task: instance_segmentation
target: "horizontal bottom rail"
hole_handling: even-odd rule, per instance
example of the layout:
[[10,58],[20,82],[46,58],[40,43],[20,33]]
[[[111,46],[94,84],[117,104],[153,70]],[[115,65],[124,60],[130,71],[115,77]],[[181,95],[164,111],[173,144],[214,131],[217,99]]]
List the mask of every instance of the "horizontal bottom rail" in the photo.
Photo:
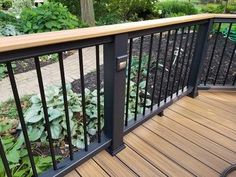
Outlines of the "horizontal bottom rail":
[[173,94],[172,99],[171,96],[167,97],[167,98],[166,102],[162,101],[161,102],[159,108],[157,104],[153,106],[153,111],[152,111],[148,109],[147,108],[146,113],[143,117],[143,115],[140,115],[138,116],[136,121],[132,120],[129,121],[127,126],[124,127],[124,135],[128,134],[130,132],[148,120],[154,116],[159,114],[160,113],[165,109],[167,108],[175,102],[187,95],[193,91],[193,88],[189,88],[185,87],[183,93],[181,89],[180,91],[179,89],[178,94],[176,93]]
[[206,85],[200,84],[198,87],[199,90],[211,90],[209,89],[214,90],[232,90],[236,91],[236,86],[228,85],[222,86],[224,85]]
[[89,151],[81,150],[73,154],[74,160],[70,160],[70,158],[69,157],[65,158],[62,162],[58,164],[58,170],[50,169],[42,174],[41,177],[50,177],[63,176],[65,175],[76,168],[76,167],[80,165],[97,154],[101,151],[107,149],[111,144],[111,139],[109,139],[103,135],[102,135],[100,143],[95,142],[90,144],[88,150]]

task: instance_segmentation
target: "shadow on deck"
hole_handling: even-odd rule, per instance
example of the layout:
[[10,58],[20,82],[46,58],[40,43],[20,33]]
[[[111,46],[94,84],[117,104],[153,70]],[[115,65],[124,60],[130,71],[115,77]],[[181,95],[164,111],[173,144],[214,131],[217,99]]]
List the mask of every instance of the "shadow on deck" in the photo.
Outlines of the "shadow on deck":
[[[203,176],[210,177],[219,176],[222,171],[232,164],[236,163],[236,92],[223,92],[201,91],[199,96],[194,99],[185,97],[166,109],[163,117],[156,116],[124,137],[126,148],[115,156],[111,156],[105,151],[100,153],[67,175],[67,177],[86,176],[96,177],[99,176],[164,176],[174,176],[178,177],[191,176]],[[236,171],[229,176],[236,177]]]

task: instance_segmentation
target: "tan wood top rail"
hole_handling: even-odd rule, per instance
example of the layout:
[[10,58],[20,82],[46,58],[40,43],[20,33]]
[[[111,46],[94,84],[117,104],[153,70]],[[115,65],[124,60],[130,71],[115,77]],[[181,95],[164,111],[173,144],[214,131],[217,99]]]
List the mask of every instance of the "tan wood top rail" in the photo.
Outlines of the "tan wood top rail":
[[197,21],[215,18],[236,18],[236,15],[228,14],[197,14],[199,15],[194,15],[178,17],[167,18],[137,22],[119,24],[103,26],[86,28],[59,31],[53,32],[49,32],[33,34],[17,36],[9,37],[0,37],[0,52],[12,51],[15,50],[34,47],[60,43],[92,38],[118,34],[122,33],[135,31],[148,29],[158,27],[169,26],[171,25]]

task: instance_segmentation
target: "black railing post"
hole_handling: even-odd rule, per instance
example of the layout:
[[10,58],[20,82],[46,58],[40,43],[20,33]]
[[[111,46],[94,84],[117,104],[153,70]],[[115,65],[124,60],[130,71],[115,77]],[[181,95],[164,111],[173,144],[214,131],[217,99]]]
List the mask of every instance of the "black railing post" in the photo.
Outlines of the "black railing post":
[[191,64],[189,77],[188,84],[188,88],[193,88],[192,92],[190,92],[188,96],[193,97],[193,98],[197,96],[198,96],[198,92],[197,88],[198,86],[201,73],[204,61],[205,57],[206,59],[206,55],[208,44],[208,39],[209,35],[212,25],[212,20],[210,20],[207,22],[199,25],[198,32],[195,45],[195,50],[193,54],[192,64]]
[[104,44],[104,99],[105,103],[104,110],[104,132],[107,137],[112,139],[112,145],[108,150],[110,154],[114,155],[120,151],[125,147],[123,141],[124,114],[125,102],[125,96],[126,74],[127,56],[128,34],[121,34],[114,36],[114,42],[108,44]]

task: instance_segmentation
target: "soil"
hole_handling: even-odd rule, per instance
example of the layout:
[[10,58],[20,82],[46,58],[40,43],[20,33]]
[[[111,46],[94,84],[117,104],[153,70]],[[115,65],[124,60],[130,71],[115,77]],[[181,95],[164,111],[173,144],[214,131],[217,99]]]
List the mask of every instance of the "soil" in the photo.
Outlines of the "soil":
[[[181,48],[184,49],[180,52],[179,61],[172,65],[173,61],[171,58],[174,41],[174,34],[170,34],[168,49],[165,61],[165,56],[167,39],[167,33],[163,33],[162,41],[160,51],[158,63],[156,87],[154,97],[154,103],[157,103],[158,101],[159,94],[161,94],[161,100],[165,99],[165,95],[170,96],[172,88],[173,86],[173,93],[174,93],[181,89],[187,85],[187,81],[190,68],[190,64],[186,72],[186,67],[188,58],[190,58],[189,63],[191,64],[194,48],[196,41],[196,34],[195,36],[192,51],[190,48],[191,42],[193,35],[191,31],[186,48],[185,60],[183,61],[185,45],[187,40],[187,32],[185,31],[182,42]],[[219,64],[221,56],[224,46],[225,39],[221,34],[219,36],[211,67],[208,78],[207,83],[212,84],[215,77],[217,68]],[[155,35],[153,39],[152,56],[151,58],[150,71],[148,82],[148,93],[152,94],[154,81],[154,77],[156,70],[156,62],[158,46],[159,39],[159,35]],[[224,77],[225,77],[230,58],[235,44],[232,41],[228,40],[223,59],[222,66],[220,69],[219,76],[217,80],[217,84],[222,84]],[[213,36],[210,38],[206,57],[201,79],[205,77],[207,68],[210,60],[213,46],[214,45],[215,35],[211,35]],[[96,73],[97,72],[93,72],[85,75],[85,87],[92,90],[97,89]],[[136,38],[133,43],[132,56],[138,57],[140,52],[140,38]],[[150,36],[145,36],[143,43],[143,56],[148,56],[149,52],[150,44]],[[236,61],[233,61],[232,66],[230,69],[228,77],[226,84],[231,84],[236,74],[234,68],[236,68]],[[80,92],[80,80],[77,80],[72,83],[73,91]],[[181,35],[182,34],[178,34],[176,41],[175,50],[177,53],[180,45]],[[164,71],[162,89],[160,88],[164,62],[166,61],[166,65]],[[103,81],[103,70],[103,66],[101,66],[101,80]],[[141,77],[140,82],[147,78]],[[170,72],[169,83],[168,80],[168,76]],[[184,79],[185,71],[186,73],[186,78]],[[137,82],[137,77],[133,81]],[[170,70],[171,63],[173,68]],[[174,72],[177,67],[177,73]],[[103,87],[103,82],[102,83],[101,87]],[[168,84],[168,90],[167,87],[167,82]]]

